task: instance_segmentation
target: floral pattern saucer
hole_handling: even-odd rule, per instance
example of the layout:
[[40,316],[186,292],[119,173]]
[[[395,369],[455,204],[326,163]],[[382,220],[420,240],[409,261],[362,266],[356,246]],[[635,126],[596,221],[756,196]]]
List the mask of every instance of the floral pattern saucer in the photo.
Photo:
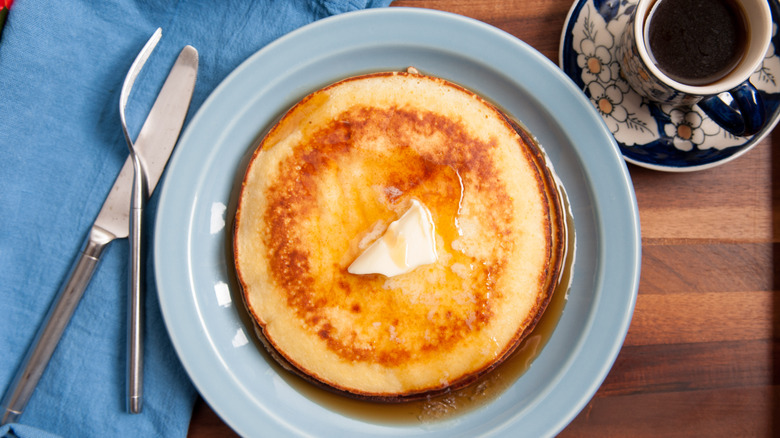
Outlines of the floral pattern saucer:
[[[777,1],[770,2],[774,26],[772,42],[761,67],[751,76],[750,81],[760,92],[766,109],[768,121],[766,126],[760,133],[746,137],[734,136],[709,119],[698,107],[674,107],[652,103],[638,95],[621,76],[616,53],[616,45],[636,5],[636,0],[576,0],[571,8],[562,34],[559,58],[560,67],[586,94],[614,136],[626,161],[648,168],[667,171],[695,171],[713,167],[731,160],[748,151],[772,130],[780,118],[780,57],[774,52],[780,41],[777,30],[780,13]],[[729,103],[730,95],[723,93],[722,99]]]

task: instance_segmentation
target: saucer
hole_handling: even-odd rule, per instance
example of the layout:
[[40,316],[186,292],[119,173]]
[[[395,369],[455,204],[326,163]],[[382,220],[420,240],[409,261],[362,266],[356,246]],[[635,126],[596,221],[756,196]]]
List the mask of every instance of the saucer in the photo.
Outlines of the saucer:
[[[780,42],[778,31],[778,19],[780,12],[777,2],[770,2],[774,26],[772,41],[761,66],[749,79],[762,96],[768,120],[764,129],[755,135],[744,137],[732,135],[714,122],[699,107],[675,107],[653,103],[637,94],[621,76],[616,53],[616,45],[627,24],[636,4],[636,0],[576,0],[570,10],[562,33],[558,64],[589,98],[614,136],[626,161],[650,169],[677,172],[702,170],[722,164],[736,158],[749,150],[771,132],[780,118],[780,56],[774,51]],[[731,97],[727,92],[720,97],[729,104]]]

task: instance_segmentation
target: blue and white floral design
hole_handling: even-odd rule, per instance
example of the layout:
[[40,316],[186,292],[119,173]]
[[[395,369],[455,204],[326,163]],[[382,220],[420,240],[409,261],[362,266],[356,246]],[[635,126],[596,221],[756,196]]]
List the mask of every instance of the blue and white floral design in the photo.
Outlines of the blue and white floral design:
[[621,125],[626,124],[628,117],[628,113],[623,105],[623,92],[616,84],[610,84],[606,86],[600,82],[593,81],[588,84],[588,90],[591,100],[612,132],[616,132],[620,130]]
[[664,134],[671,139],[675,147],[680,150],[689,151],[698,146],[704,144],[706,137],[716,135],[720,129],[718,125],[706,119],[698,112],[689,108],[673,108],[669,111],[670,123],[664,125]]
[[600,82],[605,83],[612,81],[612,71],[610,67],[612,59],[612,54],[608,48],[602,45],[596,45],[596,41],[592,39],[583,39],[580,45],[580,51],[577,58],[578,64],[582,71],[583,80],[587,83],[594,82]]
[[[736,137],[713,122],[697,107],[677,107],[653,104],[637,94],[620,75],[620,68],[616,53],[617,45],[635,8],[636,0],[577,0],[564,31],[561,57],[562,69],[580,85],[614,136],[627,159],[638,164],[649,163],[648,167],[668,165],[681,168],[716,163],[738,153],[737,147],[747,148],[758,141],[761,133],[751,137]],[[775,53],[775,37],[765,58],[763,66],[752,75],[751,81],[764,97],[771,126],[763,134],[772,128],[777,121],[777,112],[780,105],[780,58]],[[731,96],[724,92],[723,100],[729,102]]]

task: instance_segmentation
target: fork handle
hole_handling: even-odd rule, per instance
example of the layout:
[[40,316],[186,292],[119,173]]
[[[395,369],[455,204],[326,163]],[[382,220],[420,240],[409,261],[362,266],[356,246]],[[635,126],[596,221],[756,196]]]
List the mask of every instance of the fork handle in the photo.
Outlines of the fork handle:
[[129,240],[130,238],[128,313],[128,375],[127,379],[128,391],[127,407],[129,412],[133,414],[140,413],[142,409],[143,393],[143,349],[144,304],[145,296],[144,237],[143,214],[148,192],[145,172],[139,154],[130,153],[133,160],[134,172],[130,216]]
[[16,422],[23,412],[51,358],[94,272],[107,245],[113,240],[114,236],[97,226],[93,226],[83,245],[79,254],[72,266],[68,278],[58,291],[26,354],[8,388],[0,404],[3,410],[1,424]]

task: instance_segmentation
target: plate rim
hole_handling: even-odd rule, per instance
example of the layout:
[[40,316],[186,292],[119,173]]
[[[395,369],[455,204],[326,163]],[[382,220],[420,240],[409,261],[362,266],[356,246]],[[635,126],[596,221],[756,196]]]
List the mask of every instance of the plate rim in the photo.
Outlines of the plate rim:
[[[453,13],[419,8],[394,7],[381,9],[373,9],[351,12],[326,18],[307,25],[281,37],[250,56],[223,79],[204,102],[186,128],[180,140],[180,144],[187,144],[193,132],[217,99],[243,71],[274,50],[300,38],[318,28],[332,26],[353,20],[368,20],[372,18],[391,19],[388,15],[394,15],[398,18],[413,16],[436,20],[449,21],[487,33],[525,50],[528,55],[556,70],[567,92],[578,91],[573,82],[548,59],[530,46],[511,35],[488,24]],[[631,244],[631,268],[627,279],[622,280],[630,290],[629,305],[624,310],[620,324],[622,332],[614,341],[607,360],[587,389],[587,393],[568,414],[560,418],[550,431],[556,433],[563,429],[581,410],[595,393],[614,362],[622,345],[632,316],[638,288],[641,253],[641,241],[639,227],[638,211],[629,173],[613,138],[598,115],[591,114],[597,124],[596,128],[605,131],[622,166],[618,172],[623,182],[631,205],[628,217],[630,224],[627,237]],[[182,364],[199,392],[226,423],[235,430],[241,430],[225,414],[220,407],[212,405],[212,393],[204,394],[203,383],[193,375],[193,365],[181,355],[182,341],[172,326],[173,311],[164,295],[166,286],[158,273],[157,283],[161,307],[167,330]],[[163,235],[166,216],[165,201],[169,198],[172,185],[166,177],[161,191],[158,215],[155,226],[155,236]],[[175,168],[183,152],[180,146],[174,153],[169,167]],[[163,253],[160,239],[155,238],[154,247],[155,255]],[[155,272],[161,272],[161,257],[154,257]],[[576,99],[578,95],[589,106],[587,98],[581,93],[571,95]],[[194,303],[201,319],[202,314]],[[190,276],[188,284],[193,281]]]

